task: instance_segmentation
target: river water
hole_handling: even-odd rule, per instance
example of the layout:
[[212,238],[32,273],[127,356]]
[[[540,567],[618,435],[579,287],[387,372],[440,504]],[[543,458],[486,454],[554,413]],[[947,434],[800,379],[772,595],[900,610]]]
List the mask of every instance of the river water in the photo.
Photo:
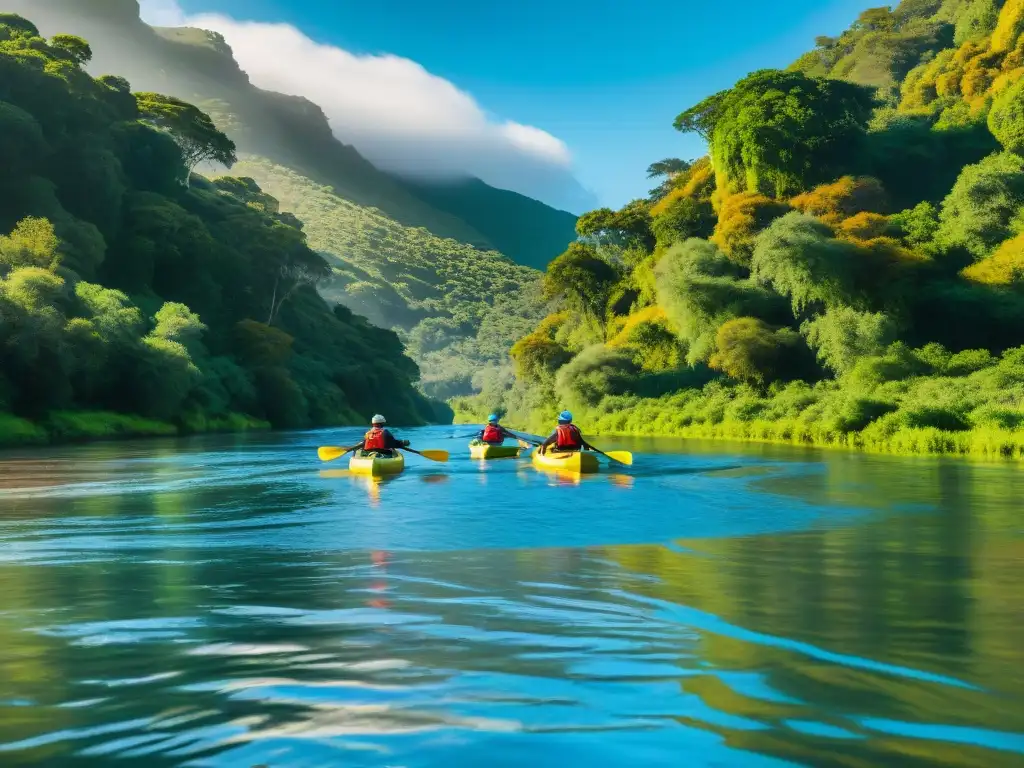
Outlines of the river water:
[[107,444],[0,455],[0,766],[523,766],[1019,766],[1024,764],[1024,470],[1016,465],[664,440],[602,442],[636,451],[635,467],[577,480],[538,473],[526,460],[472,462],[456,427],[405,431],[417,446],[454,452],[444,466],[409,455],[405,475],[377,485],[316,461],[316,445],[355,443],[357,430]]

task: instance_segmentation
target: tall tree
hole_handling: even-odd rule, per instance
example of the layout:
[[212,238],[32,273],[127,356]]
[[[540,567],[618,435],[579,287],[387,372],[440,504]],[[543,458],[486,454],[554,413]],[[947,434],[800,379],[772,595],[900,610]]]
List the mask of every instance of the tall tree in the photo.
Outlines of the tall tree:
[[761,70],[742,79],[731,90],[715,95],[680,115],[675,122],[679,130],[697,132],[709,141],[719,188],[727,192],[750,191],[781,197],[801,192],[819,182],[833,179],[847,170],[859,151],[875,101],[873,90],[847,82],[810,77],[799,72]]
[[686,170],[690,169],[691,163],[678,158],[667,158],[662,160],[655,162],[648,166],[647,173],[647,178],[652,178],[669,177]]
[[578,242],[570,244],[568,250],[551,262],[544,278],[544,290],[547,297],[565,299],[573,309],[602,322],[610,291],[619,277],[615,268],[599,256],[592,246]]
[[67,54],[74,62],[80,66],[85,66],[92,59],[93,53],[91,48],[87,41],[77,36],[68,34],[57,34],[52,37],[49,42],[50,46]]
[[181,151],[186,170],[184,185],[189,186],[191,173],[201,162],[217,162],[229,168],[236,162],[236,147],[233,141],[217,129],[211,118],[197,107],[174,97],[149,92],[135,94],[141,118],[171,134]]

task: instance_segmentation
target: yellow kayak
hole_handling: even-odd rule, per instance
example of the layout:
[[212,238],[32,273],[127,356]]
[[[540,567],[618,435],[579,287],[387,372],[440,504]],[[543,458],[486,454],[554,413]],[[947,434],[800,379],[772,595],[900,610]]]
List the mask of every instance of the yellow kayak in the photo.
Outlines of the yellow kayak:
[[495,445],[476,441],[469,443],[471,458],[476,459],[514,458],[519,456],[522,449],[519,445]]
[[361,451],[355,451],[349,463],[349,469],[351,473],[376,477],[400,474],[404,469],[404,457],[399,451],[395,451],[393,457],[388,457],[372,454],[368,455]]
[[580,474],[595,473],[599,471],[599,465],[596,455],[592,453],[579,451],[567,452],[555,452],[550,450],[543,454],[535,450],[532,457],[533,465],[539,469],[550,470]]

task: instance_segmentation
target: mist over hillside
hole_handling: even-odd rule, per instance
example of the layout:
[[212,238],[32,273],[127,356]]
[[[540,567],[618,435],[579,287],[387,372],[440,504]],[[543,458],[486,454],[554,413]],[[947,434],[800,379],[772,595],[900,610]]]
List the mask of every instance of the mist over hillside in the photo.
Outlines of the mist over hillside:
[[167,93],[199,104],[237,144],[241,154],[265,157],[333,188],[338,195],[356,204],[376,208],[402,225],[416,227],[484,249],[496,249],[523,265],[542,267],[575,238],[575,216],[513,192],[499,190],[470,178],[447,178],[440,181],[416,173],[414,181],[377,168],[352,146],[338,140],[322,108],[307,99],[257,88],[235,60],[231,49],[220,34],[189,28],[152,28],[141,22],[137,0],[5,0],[5,9],[32,16],[45,34],[70,31],[91,41],[96,53],[89,70],[96,74],[112,73],[127,77],[135,90],[150,90]]

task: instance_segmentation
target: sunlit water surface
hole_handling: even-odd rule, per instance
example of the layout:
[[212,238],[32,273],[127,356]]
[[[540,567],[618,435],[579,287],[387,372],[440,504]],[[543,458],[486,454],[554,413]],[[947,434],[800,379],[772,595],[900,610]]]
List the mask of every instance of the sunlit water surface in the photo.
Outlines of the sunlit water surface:
[[346,475],[345,461],[319,465],[316,445],[354,443],[357,431],[113,444],[0,455],[0,765],[161,766],[782,766],[1024,766],[1024,473],[1020,466],[671,441],[602,441],[637,451],[635,467],[577,480],[538,473],[525,459],[474,463],[451,427],[405,432],[420,447],[452,450],[445,466],[410,456],[404,476],[380,484]]

